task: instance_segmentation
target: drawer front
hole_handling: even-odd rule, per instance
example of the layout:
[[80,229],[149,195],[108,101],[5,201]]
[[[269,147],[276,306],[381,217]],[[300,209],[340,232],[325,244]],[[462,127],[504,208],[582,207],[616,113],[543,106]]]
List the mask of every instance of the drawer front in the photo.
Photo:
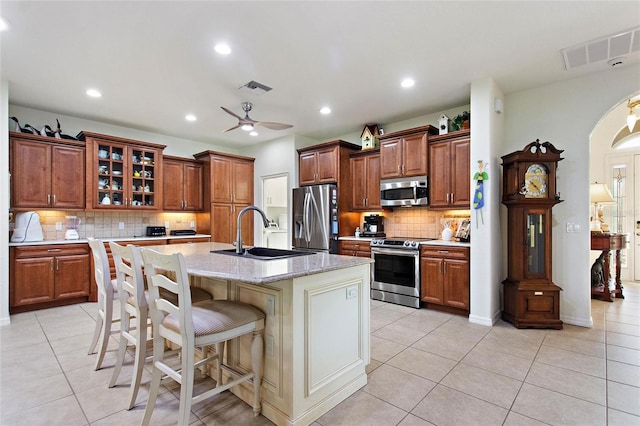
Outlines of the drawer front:
[[44,257],[57,256],[76,255],[89,254],[89,248],[88,244],[61,244],[59,245],[38,246],[24,247],[16,247],[15,250],[16,258],[25,258]]
[[368,242],[358,242],[346,241],[342,241],[340,245],[341,245],[341,249],[347,251],[368,251],[370,254],[370,243]]
[[421,256],[426,257],[435,257],[452,259],[456,259],[469,260],[469,248],[465,247],[439,246],[427,246],[423,245],[420,249]]

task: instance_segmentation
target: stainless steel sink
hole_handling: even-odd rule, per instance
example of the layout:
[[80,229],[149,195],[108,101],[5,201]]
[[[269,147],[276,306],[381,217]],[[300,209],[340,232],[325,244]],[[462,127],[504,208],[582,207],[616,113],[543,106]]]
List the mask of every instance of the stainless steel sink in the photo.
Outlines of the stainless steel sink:
[[211,253],[231,255],[234,256],[240,256],[260,260],[273,260],[314,254],[313,252],[309,252],[292,250],[288,250],[262,247],[253,247],[248,249],[244,249],[242,254],[236,253],[236,249],[213,250]]

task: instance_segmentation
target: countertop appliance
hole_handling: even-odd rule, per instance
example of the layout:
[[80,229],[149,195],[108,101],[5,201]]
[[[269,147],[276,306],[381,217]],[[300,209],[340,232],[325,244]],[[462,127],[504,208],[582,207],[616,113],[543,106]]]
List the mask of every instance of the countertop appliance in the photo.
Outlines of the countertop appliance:
[[66,216],[66,222],[67,220],[65,235],[65,240],[75,240],[79,239],[78,227],[81,223],[81,219],[76,216]]
[[428,205],[428,183],[427,176],[414,177],[391,179],[381,180],[380,185],[381,201],[381,205],[389,207],[400,206],[423,206]]
[[338,253],[338,203],[337,186],[332,184],[307,186],[293,189],[293,222],[292,245],[294,250],[319,251],[334,253]]
[[15,225],[13,233],[11,238],[11,242],[25,242],[42,241],[44,240],[42,227],[40,223],[40,218],[38,213],[33,211],[16,213]]
[[166,236],[166,227],[164,226],[147,226],[146,229],[146,236]]
[[364,217],[363,231],[359,236],[366,237],[370,237],[385,238],[383,216],[372,214]]
[[[183,230],[171,230],[170,233],[171,236],[191,236],[196,235],[196,231],[192,229],[187,229]],[[165,232],[166,234],[166,229]]]
[[433,240],[434,238],[413,239],[409,238],[374,238],[371,242],[371,257],[375,261],[372,268],[371,298],[377,300],[398,304],[415,308],[420,308],[420,264],[419,245],[421,241]]

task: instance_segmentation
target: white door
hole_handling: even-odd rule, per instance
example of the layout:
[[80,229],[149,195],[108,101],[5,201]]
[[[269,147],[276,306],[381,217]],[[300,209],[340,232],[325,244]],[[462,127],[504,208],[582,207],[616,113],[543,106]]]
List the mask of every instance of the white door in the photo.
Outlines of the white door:
[[634,252],[630,253],[630,257],[633,256],[634,262],[633,261],[634,269],[634,281],[640,281],[640,154],[636,154],[634,157],[634,174],[633,178],[634,186],[634,229],[630,236],[630,251]]

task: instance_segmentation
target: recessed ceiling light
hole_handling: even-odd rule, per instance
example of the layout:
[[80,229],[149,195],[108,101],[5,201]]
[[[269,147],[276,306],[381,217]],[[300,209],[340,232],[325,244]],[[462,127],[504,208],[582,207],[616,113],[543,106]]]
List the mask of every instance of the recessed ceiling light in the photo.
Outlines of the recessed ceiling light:
[[192,122],[196,121],[197,119],[195,115],[191,114],[187,114],[185,117],[186,120]]
[[254,131],[250,131],[252,132],[248,133],[252,136],[258,136],[258,132]]
[[4,20],[1,16],[0,19],[0,32],[9,30],[9,25],[6,20]]
[[325,106],[320,109],[320,113],[326,115],[331,113],[331,109],[330,108]]
[[231,53],[231,49],[229,45],[225,43],[217,43],[214,48],[216,52],[223,55],[227,55]]
[[409,88],[414,86],[415,85],[415,81],[413,79],[409,78],[404,78],[406,79],[402,80],[401,85],[403,88]]
[[98,90],[94,89],[88,89],[86,92],[87,95],[91,97],[98,98],[99,98],[103,95]]

